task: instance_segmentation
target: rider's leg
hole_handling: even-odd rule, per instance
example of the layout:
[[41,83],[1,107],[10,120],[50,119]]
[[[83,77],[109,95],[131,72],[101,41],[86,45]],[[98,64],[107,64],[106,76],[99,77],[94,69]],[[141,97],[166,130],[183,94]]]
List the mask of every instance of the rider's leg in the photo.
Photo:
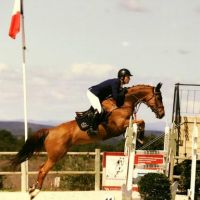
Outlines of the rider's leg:
[[91,121],[88,131],[87,129],[88,134],[92,135],[96,135],[98,132],[97,128],[98,130],[98,122],[99,114],[97,110],[96,109],[91,119]]
[[98,97],[89,90],[87,90],[87,96],[91,104],[94,109],[98,109],[97,110],[99,113],[99,115],[102,111],[102,109],[100,101]]
[[91,124],[88,130],[88,133],[92,135],[94,135],[98,133],[97,129],[98,127],[97,120],[99,116],[99,115],[102,111],[101,104],[98,97],[93,94],[89,89],[87,92],[87,96],[92,106],[95,110],[94,114],[93,115],[91,120]]

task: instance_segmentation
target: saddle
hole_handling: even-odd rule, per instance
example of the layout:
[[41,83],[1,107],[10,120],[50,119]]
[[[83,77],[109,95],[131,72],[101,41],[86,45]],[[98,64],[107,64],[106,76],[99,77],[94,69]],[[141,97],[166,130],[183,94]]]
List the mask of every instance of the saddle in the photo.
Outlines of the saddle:
[[[84,131],[88,130],[91,125],[94,121],[94,117],[95,111],[93,107],[91,106],[88,110],[81,112],[76,112],[76,115],[75,119],[79,127],[82,131]],[[105,118],[105,113],[103,112],[102,114],[95,119],[95,125],[98,126],[100,122],[102,122]]]
[[[75,119],[79,127],[82,131],[87,131],[92,124],[93,121],[94,122],[93,118],[95,111],[93,107],[91,106],[88,110],[81,112],[76,112],[76,116]],[[108,117],[109,117],[113,110],[115,110],[117,108],[116,103],[114,99],[109,98],[109,99],[103,101],[102,103],[102,107],[103,111],[99,117],[98,115],[96,119],[95,120],[95,124],[93,124],[94,126],[99,127],[97,126],[101,123],[107,124]]]
[[85,115],[91,113],[89,112],[94,112],[94,110],[92,106],[88,109],[88,110],[80,112],[76,112],[76,116],[79,117],[81,117]]

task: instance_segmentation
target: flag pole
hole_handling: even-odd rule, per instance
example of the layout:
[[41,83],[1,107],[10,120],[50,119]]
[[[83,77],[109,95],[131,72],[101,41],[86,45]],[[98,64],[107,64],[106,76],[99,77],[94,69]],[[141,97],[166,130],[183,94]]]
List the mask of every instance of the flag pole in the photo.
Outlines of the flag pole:
[[[25,141],[27,140],[28,136],[28,128],[27,111],[27,96],[26,79],[26,47],[25,36],[24,19],[23,1],[24,0],[21,0],[21,13],[22,35],[22,60],[23,78],[23,93],[24,117],[24,131]],[[26,191],[28,190],[28,161],[27,161],[23,163],[21,167],[22,167],[22,179],[21,190],[25,192]]]
[[23,85],[24,107],[24,123],[25,137],[25,141],[27,140],[28,136],[28,128],[27,111],[27,94],[26,90],[27,92],[26,85],[26,47],[25,36],[24,19],[23,2],[23,0],[21,0],[21,14],[22,30],[22,59],[23,75]]

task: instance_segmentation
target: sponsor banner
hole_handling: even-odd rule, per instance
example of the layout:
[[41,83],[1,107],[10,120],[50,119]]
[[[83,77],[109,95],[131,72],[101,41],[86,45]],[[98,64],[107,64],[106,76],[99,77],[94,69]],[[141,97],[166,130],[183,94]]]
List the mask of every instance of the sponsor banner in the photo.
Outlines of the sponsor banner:
[[[108,190],[119,190],[123,184],[126,184],[127,169],[128,161],[128,156],[125,156],[123,152],[104,152],[102,164],[103,166],[103,176],[102,185],[103,189]],[[156,153],[152,151],[145,154],[145,151],[141,151],[137,152],[136,150],[135,161],[135,168],[133,172],[133,183],[135,183],[135,185],[133,185],[133,190],[137,192],[137,183],[141,176],[143,176],[148,173],[163,173],[164,165],[164,153],[160,151],[159,150],[159,155],[157,150]]]

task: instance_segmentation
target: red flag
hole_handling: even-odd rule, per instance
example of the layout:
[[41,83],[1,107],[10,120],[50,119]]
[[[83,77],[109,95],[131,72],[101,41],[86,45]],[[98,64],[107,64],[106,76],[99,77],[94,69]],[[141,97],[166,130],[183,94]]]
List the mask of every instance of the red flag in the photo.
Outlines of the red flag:
[[9,32],[9,36],[14,39],[15,39],[16,35],[20,30],[20,16],[22,13],[22,4],[21,0],[15,0],[14,5],[14,6],[12,14],[11,22]]

